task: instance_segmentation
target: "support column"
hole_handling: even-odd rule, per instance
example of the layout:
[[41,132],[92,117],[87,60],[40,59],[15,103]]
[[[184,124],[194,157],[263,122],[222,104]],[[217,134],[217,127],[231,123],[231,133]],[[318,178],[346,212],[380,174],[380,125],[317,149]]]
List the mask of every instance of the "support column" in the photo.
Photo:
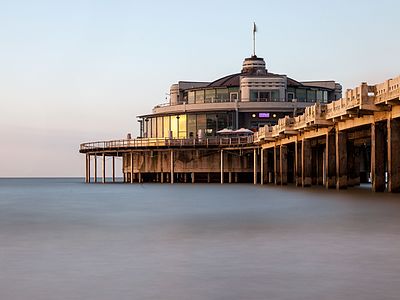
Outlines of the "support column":
[[131,175],[130,180],[131,178],[130,182],[133,183],[134,181],[134,166],[133,168],[134,162],[134,156],[132,151],[130,154],[131,161],[130,162],[130,171]]
[[95,153],[94,158],[94,182],[97,183],[97,156]]
[[192,183],[195,183],[195,172],[192,172],[191,175],[191,179]]
[[253,184],[257,185],[257,155],[258,157],[257,153],[257,149],[254,149],[253,152]]
[[228,175],[228,182],[231,183],[232,183],[232,172],[229,172]]
[[261,148],[261,153],[260,157],[261,155],[260,162],[260,178],[261,176],[260,181],[261,181],[260,184],[263,185],[264,183],[264,150],[265,149]]
[[220,152],[220,180],[222,185],[224,182],[224,171],[223,173],[224,167],[224,160],[223,149],[221,149]]
[[112,156],[112,182],[115,183],[115,156]]
[[385,161],[384,163],[385,156],[385,152],[383,151],[385,144],[384,128],[382,123],[375,123],[371,125],[371,172],[372,190],[375,192],[383,192],[385,189]]
[[300,141],[295,141],[295,182],[297,187],[302,186],[302,145]]
[[103,153],[102,156],[102,183],[105,183],[106,181],[106,168],[105,163],[106,165],[105,153]]
[[387,127],[388,137],[387,142],[388,140],[387,150],[388,148],[388,191],[391,192],[396,192],[396,193],[400,192],[400,157],[399,153],[400,145],[400,118],[395,119],[388,119]]
[[302,149],[301,155],[302,167],[301,165],[302,177],[302,186],[305,187],[311,186],[312,181],[311,174],[311,163],[312,159],[311,150],[311,141],[307,139],[303,139],[302,144],[301,151]]
[[347,188],[347,136],[345,132],[341,132],[337,129],[335,134],[336,138],[336,188],[339,189],[343,189]]
[[86,154],[86,166],[85,181],[86,183],[90,183],[90,154]]
[[172,185],[174,182],[174,153],[172,149],[171,148],[170,155],[170,181]]
[[280,185],[281,183],[280,170],[280,166],[279,159],[280,155],[279,154],[280,146],[275,146],[274,149],[274,180],[276,185]]
[[326,163],[325,161],[326,183],[326,188],[335,188],[336,184],[336,158],[335,149],[336,151],[335,140],[336,140],[335,133],[328,133],[326,136],[326,152],[325,157]]
[[288,166],[287,159],[288,149],[286,145],[281,145],[280,148],[280,160],[279,158],[280,164],[280,168],[279,166],[280,172],[280,177],[281,185],[287,185],[287,172]]

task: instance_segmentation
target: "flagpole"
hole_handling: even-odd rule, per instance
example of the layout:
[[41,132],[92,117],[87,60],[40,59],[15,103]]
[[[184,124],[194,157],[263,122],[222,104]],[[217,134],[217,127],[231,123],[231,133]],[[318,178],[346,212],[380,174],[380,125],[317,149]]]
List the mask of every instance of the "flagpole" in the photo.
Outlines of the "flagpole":
[[253,23],[253,56],[256,56],[256,36],[255,38],[256,32],[256,25],[254,21]]

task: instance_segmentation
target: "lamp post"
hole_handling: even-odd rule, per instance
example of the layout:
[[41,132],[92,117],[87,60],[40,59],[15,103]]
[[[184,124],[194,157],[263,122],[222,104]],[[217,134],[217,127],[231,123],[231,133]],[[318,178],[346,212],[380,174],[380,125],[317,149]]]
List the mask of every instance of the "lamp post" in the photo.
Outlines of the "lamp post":
[[180,116],[178,116],[180,115],[176,116],[177,122],[177,138],[179,138],[179,122]]

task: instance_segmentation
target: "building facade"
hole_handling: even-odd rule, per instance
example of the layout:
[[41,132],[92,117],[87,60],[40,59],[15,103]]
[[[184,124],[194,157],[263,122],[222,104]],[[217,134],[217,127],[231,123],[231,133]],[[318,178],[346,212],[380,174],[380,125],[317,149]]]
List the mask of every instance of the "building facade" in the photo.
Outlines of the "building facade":
[[151,114],[139,116],[140,128],[140,138],[194,138],[215,136],[219,130],[246,128],[255,131],[266,125],[276,125],[279,119],[288,115],[293,116],[303,113],[305,108],[316,103],[329,103],[342,97],[342,86],[334,81],[316,81],[300,82],[286,76],[272,73],[267,70],[265,60],[254,55],[244,60],[241,72],[225,76],[212,82],[196,82],[180,81],[170,87],[170,99],[168,103],[155,106]]

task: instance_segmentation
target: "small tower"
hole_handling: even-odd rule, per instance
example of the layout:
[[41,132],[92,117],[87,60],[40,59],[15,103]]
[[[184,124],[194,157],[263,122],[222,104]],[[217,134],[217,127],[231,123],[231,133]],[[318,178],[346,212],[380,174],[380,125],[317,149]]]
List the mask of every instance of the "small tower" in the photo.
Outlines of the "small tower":
[[242,73],[245,73],[249,75],[266,75],[267,73],[266,64],[263,58],[261,58],[257,57],[256,52],[256,37],[257,27],[254,21],[253,23],[253,55],[250,57],[245,59],[243,63],[242,69]]

